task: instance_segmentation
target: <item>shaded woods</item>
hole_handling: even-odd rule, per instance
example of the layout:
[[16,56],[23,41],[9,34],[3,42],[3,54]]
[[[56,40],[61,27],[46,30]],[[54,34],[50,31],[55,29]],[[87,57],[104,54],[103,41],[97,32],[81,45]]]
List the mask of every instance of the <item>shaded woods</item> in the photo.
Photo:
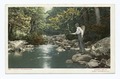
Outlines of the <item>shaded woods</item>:
[[8,28],[9,40],[26,40],[32,44],[43,44],[44,41],[42,37],[42,30],[44,29],[45,25],[45,17],[44,8],[38,7],[12,7],[8,9],[9,14],[8,17],[8,24],[9,22],[8,26],[9,30]]
[[89,41],[93,41],[98,40],[107,36],[111,36],[109,35],[110,33],[110,8],[108,7],[84,7],[80,8],[76,7],[69,8],[65,7],[61,8],[62,7],[56,7],[51,10],[47,12],[50,15],[47,18],[47,22],[49,26],[52,26],[48,28],[50,32],[55,32],[52,30],[53,28],[58,29],[57,32],[61,33],[68,35],[69,40],[70,39],[72,39],[71,37],[69,38],[70,35],[67,34],[70,34],[71,32],[75,32],[76,28],[74,27],[75,25],[75,23],[79,23],[81,25],[79,26],[84,25],[86,26],[86,29],[84,39],[85,42]]
[[[34,48],[34,44],[36,46],[48,45],[49,44],[58,46],[59,47],[55,49],[58,51],[58,56],[60,51],[61,52],[68,51],[73,53],[72,51],[74,51],[74,54],[68,59],[70,60],[66,60],[66,63],[71,63],[76,62],[81,64],[85,64],[85,67],[110,67],[110,19],[110,7],[52,7],[51,9],[47,10],[46,11],[46,7],[9,7],[8,10],[8,32],[9,48],[10,52],[21,51],[30,47],[31,48],[29,49]],[[71,35],[72,32],[73,34],[76,30],[75,24],[78,23],[79,23],[80,26],[85,25],[85,32],[83,38],[84,43],[86,52],[82,54],[81,55],[78,51],[80,50],[78,46],[77,36],[75,35]],[[19,41],[21,42],[19,44],[20,45],[14,45],[18,43],[16,42]],[[42,51],[38,50],[39,51],[38,53]],[[21,41],[19,40],[23,40],[25,41]],[[13,47],[12,45],[13,43]]]
[[[32,40],[34,35],[34,40],[36,41],[41,39],[42,40],[38,42],[43,42],[42,34],[51,35],[62,34],[66,34],[68,37],[68,39],[75,39],[73,38],[69,35],[71,32],[75,32],[76,28],[74,27],[75,25],[75,23],[79,23],[81,25],[85,25],[86,27],[86,29],[84,39],[85,42],[90,41],[95,41],[105,37],[110,36],[110,8],[108,7],[54,7],[46,12],[45,13],[45,8],[41,7],[10,7],[8,10],[9,13],[8,18],[8,26],[9,28],[8,32],[9,36],[9,40],[11,40],[24,39],[29,41],[32,42],[31,39],[32,37]],[[44,44],[42,43],[41,43],[39,44]]]

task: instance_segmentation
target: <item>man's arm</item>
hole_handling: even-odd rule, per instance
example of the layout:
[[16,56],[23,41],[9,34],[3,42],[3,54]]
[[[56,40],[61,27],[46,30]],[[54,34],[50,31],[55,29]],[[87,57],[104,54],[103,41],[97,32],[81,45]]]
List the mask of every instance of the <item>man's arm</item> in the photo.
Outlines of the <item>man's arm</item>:
[[73,35],[74,35],[78,34],[79,30],[78,28],[77,28],[75,33],[70,33]]
[[76,35],[76,31],[75,33],[71,33],[72,35]]

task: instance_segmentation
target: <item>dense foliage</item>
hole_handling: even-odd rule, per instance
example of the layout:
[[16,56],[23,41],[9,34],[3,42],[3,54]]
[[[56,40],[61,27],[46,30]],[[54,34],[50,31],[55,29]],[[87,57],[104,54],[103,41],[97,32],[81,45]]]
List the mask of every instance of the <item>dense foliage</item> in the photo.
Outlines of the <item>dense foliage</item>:
[[[44,41],[42,41],[43,39],[41,35],[42,35],[42,29],[45,27],[44,8],[40,7],[10,7],[8,10],[9,13],[8,18],[9,16],[8,21],[9,24],[8,25],[9,31],[8,29],[9,36],[9,40],[24,39],[25,39],[31,43],[33,44],[39,43],[37,44],[41,43],[40,44]],[[42,39],[41,41],[38,39]],[[35,42],[36,40],[36,43]]]
[[[84,25],[86,26],[85,37],[84,35],[85,39],[83,40],[88,41],[92,41],[100,39],[110,35],[110,8],[108,7],[59,7],[55,7],[50,11],[48,13],[49,15],[47,19],[48,26],[52,26],[48,29],[52,29],[48,31],[50,32],[53,32],[53,28],[55,28],[55,30],[56,30],[60,33],[66,34],[68,37],[69,38],[71,39],[71,36],[69,35],[71,32],[75,32],[76,28],[74,27],[75,25],[75,23],[79,23],[81,25],[79,26]],[[55,15],[50,15],[53,14]]]
[[26,40],[33,44],[43,44],[44,40],[42,36],[42,34],[50,35],[57,34],[66,34],[66,36],[68,39],[72,39],[76,38],[76,36],[72,36],[69,34],[75,32],[76,28],[75,27],[75,23],[79,23],[80,26],[85,24],[86,28],[84,37],[84,41],[95,41],[110,35],[110,8],[108,7],[54,7],[46,12],[44,7],[9,7],[8,10],[8,32],[9,40],[25,39]]

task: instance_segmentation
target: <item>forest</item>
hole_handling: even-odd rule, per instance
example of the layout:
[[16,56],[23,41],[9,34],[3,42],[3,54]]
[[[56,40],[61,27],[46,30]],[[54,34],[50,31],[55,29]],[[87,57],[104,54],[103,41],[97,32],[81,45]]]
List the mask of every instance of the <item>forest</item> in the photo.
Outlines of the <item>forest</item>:
[[[79,68],[83,67],[88,68],[98,68],[105,67],[109,68],[110,66],[110,14],[110,7],[52,7],[51,9],[47,10],[46,11],[46,7],[9,7],[8,10],[8,43],[9,63],[9,67],[16,68],[21,68],[28,67],[26,68],[36,67],[40,68],[41,67],[46,67],[61,68],[65,67],[66,68],[72,67],[73,68],[79,67]],[[80,27],[81,26],[85,25],[85,30],[83,40],[83,42],[85,46],[85,52],[81,53],[78,51],[80,51],[78,43],[78,39],[77,35],[73,35],[70,33],[74,33],[76,30],[75,24],[78,23]],[[26,58],[16,59],[15,61],[13,56],[16,55],[23,56]],[[40,61],[42,65],[38,66],[37,61],[35,64],[34,59],[35,57]],[[38,54],[42,54],[42,58],[37,56]],[[25,64],[25,62],[29,63],[32,62],[32,64]],[[48,54],[44,55],[45,52],[50,54]],[[49,58],[50,55],[53,58]],[[47,67],[45,64],[47,61]],[[58,63],[56,65],[56,62],[60,62]],[[53,64],[49,63],[52,62]]]
[[86,41],[93,41],[96,39],[100,39],[105,37],[110,36],[110,8],[98,7],[80,7],[82,8],[74,7],[55,7],[45,13],[45,11],[43,7],[16,7],[18,8],[12,7],[14,8],[9,8],[8,23],[8,28],[9,28],[8,32],[9,36],[9,40],[17,40],[24,39],[30,41],[30,37],[35,36],[37,41],[38,37],[40,37],[41,41],[38,40],[40,44],[42,43],[43,39],[41,35],[44,34],[48,35],[64,34],[70,34],[70,33],[75,31],[75,23],[79,23],[81,25],[85,25],[86,27],[85,36],[84,36]]

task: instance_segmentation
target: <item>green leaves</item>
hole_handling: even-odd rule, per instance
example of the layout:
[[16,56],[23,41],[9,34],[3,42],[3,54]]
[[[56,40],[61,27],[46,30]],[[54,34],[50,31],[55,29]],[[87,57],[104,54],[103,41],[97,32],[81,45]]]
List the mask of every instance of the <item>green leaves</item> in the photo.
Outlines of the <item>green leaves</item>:
[[[31,29],[34,28],[36,29],[32,30],[38,32],[42,31],[39,29],[43,29],[45,26],[45,21],[44,12],[44,8],[42,7],[9,7],[8,10],[8,21],[9,25],[8,27],[12,29],[9,29],[9,36],[13,36],[9,38],[15,37],[13,39],[16,39],[16,37],[19,38],[18,35],[19,37],[20,32],[22,32],[20,33],[24,35],[23,36],[28,34]],[[19,31],[19,34],[18,33]]]
[[[76,9],[78,8],[74,7],[54,7],[50,12],[49,10],[49,14],[47,22],[49,26],[50,27],[51,27],[57,30],[58,29],[65,30],[63,32],[67,30],[68,31],[70,31],[71,27],[73,27],[73,25],[69,24],[74,22],[74,19],[78,18],[80,15],[80,11]],[[67,25],[67,24],[71,26],[70,27],[68,26]],[[55,15],[52,15],[53,14]]]

